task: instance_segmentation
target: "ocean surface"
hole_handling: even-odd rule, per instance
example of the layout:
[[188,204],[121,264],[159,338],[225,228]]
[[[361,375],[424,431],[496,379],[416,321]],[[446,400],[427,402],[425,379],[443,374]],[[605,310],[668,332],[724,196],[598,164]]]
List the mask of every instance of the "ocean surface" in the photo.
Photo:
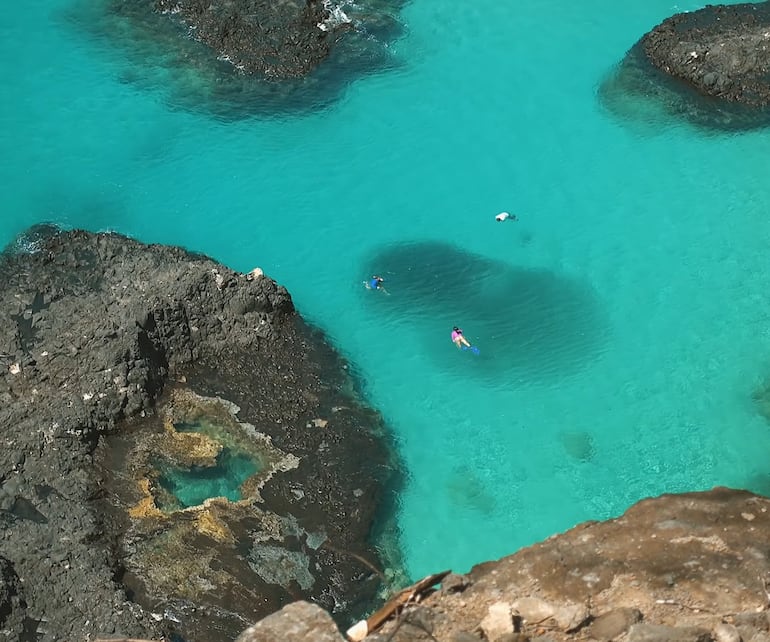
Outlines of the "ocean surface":
[[[405,31],[394,41],[379,43],[394,62],[347,85],[337,97],[299,111],[236,118],[192,108],[179,97],[185,84],[151,59],[138,62],[118,29],[101,38],[90,31],[89,12],[67,0],[17,4],[0,24],[0,123],[1,245],[37,222],[125,233],[143,241],[183,245],[245,272],[257,266],[289,289],[301,314],[324,330],[361,376],[369,402],[381,410],[395,434],[409,475],[399,505],[398,523],[408,571],[414,578],[450,567],[459,573],[586,520],[616,516],[642,497],[726,485],[770,493],[768,425],[753,396],[770,376],[770,183],[767,179],[769,132],[715,133],[661,115],[644,123],[610,112],[598,97],[599,86],[640,36],[670,14],[702,6],[665,0],[590,3],[480,0],[462,5],[414,0],[399,15]],[[450,341],[451,326],[460,325],[481,354],[457,350]],[[362,282],[376,272],[384,276],[387,293],[366,290]],[[497,224],[494,215],[506,209],[520,219]]]

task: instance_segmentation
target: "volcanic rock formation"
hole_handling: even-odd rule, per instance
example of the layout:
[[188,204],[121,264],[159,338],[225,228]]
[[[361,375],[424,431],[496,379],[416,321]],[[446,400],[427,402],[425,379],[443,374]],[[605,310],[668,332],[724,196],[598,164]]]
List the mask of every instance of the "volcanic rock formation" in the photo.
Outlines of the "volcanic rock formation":
[[[311,599],[333,612],[341,622],[365,611],[383,584],[386,561],[370,539],[386,485],[394,478],[395,465],[380,417],[361,403],[346,365],[314,330],[301,321],[286,290],[257,270],[246,276],[178,248],[147,246],[121,236],[40,228],[26,235],[0,258],[0,421],[2,440],[0,451],[0,618],[16,637],[26,632],[40,640],[87,639],[114,633],[135,637],[179,634],[188,639],[233,639],[244,626],[296,599]],[[231,465],[243,470],[243,478],[206,496],[185,486]]]

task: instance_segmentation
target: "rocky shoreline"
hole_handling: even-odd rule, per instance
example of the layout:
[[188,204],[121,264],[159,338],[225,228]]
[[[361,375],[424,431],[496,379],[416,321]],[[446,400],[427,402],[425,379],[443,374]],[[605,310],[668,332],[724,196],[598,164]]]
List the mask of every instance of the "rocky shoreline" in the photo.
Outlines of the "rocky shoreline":
[[703,94],[724,100],[758,108],[770,107],[770,1],[732,5],[710,5],[696,11],[677,14],[665,20],[644,36],[641,41],[645,55],[656,68],[676,78],[683,80]]
[[619,64],[601,83],[599,95],[602,104],[618,116],[633,121],[648,122],[656,127],[668,120],[688,122],[706,130],[737,131],[767,126],[770,120],[770,2],[729,5],[711,5],[689,12],[678,13],[667,18],[648,32],[633,45]]
[[271,117],[317,111],[333,103],[355,79],[401,65],[392,45],[406,31],[399,15],[406,0],[363,0],[359,2],[331,2],[327,0],[229,0],[225,2],[203,2],[199,0],[75,0],[66,10],[67,20],[76,33],[117,68],[120,80],[163,95],[172,106],[228,121],[259,116]]
[[[245,625],[298,598],[314,600],[344,622],[370,609],[397,557],[385,560],[370,538],[390,487],[399,481],[398,465],[380,417],[362,403],[346,365],[317,332],[296,315],[289,293],[257,269],[246,276],[178,248],[147,246],[121,236],[39,227],[2,255],[0,297],[0,419],[3,429],[0,465],[0,627],[10,639],[81,640],[116,634],[132,637],[175,636],[190,639],[233,639]],[[169,436],[189,452],[182,473],[215,467],[217,455],[227,446],[239,457],[253,456],[256,464],[234,500],[208,500],[199,505],[163,507],[160,481],[116,442],[156,430],[164,415],[178,427]],[[229,431],[191,436],[188,424],[215,412],[209,422],[229,424]],[[194,578],[195,591],[190,594],[172,573]],[[232,420],[211,410],[204,399],[214,399]],[[246,436],[265,445],[257,452],[244,445]],[[166,415],[159,409],[170,402],[181,415]],[[190,459],[192,442],[199,445],[197,459]],[[109,462],[127,461],[125,468],[105,466]],[[147,510],[130,512],[141,501]]]
[[[145,245],[120,236],[42,227],[31,231],[2,256],[0,348],[3,440],[0,463],[0,631],[10,640],[81,640],[114,637],[232,641],[247,642],[345,642],[341,630],[380,607],[385,590],[398,586],[398,552],[375,547],[370,536],[400,472],[380,417],[361,402],[344,361],[296,313],[288,293],[256,269],[246,276],[178,248]],[[581,639],[638,642],[765,642],[770,639],[770,499],[741,490],[716,490],[642,500],[617,519],[583,524],[498,561],[479,564],[466,575],[441,573],[434,589],[402,593],[398,608],[364,639],[370,642],[564,642]],[[258,462],[246,471],[234,497],[191,500],[163,481],[164,474],[214,469],[223,451]]]
[[[580,640],[640,642],[764,642],[770,639],[770,555],[767,544],[770,527],[770,499],[744,491],[718,488],[711,491],[664,496],[639,502],[618,518],[600,522],[588,522],[500,560],[477,565],[466,575],[447,574],[435,591],[425,591],[403,601],[404,607],[379,629],[362,639],[368,642],[569,642]],[[279,639],[288,642],[347,642],[329,617],[314,605],[296,602],[244,631],[238,642],[266,642]]]

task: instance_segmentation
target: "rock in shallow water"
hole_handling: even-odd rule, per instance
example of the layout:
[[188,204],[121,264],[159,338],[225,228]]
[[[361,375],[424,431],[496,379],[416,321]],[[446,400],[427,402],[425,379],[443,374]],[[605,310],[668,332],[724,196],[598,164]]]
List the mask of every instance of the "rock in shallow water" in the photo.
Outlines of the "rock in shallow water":
[[770,100],[770,2],[733,5],[711,5],[693,12],[680,13],[667,19],[643,37],[641,42],[645,53],[654,66],[668,74],[686,81],[705,94],[755,107],[768,107]]
[[630,49],[622,63],[603,82],[599,91],[600,100],[615,114],[633,121],[647,121],[658,126],[668,121],[684,120],[705,128],[723,130],[738,130],[767,126],[770,122],[770,2],[732,5],[710,5],[695,11],[677,14],[668,18],[645,35]]
[[[405,0],[370,0],[348,3],[290,0],[236,0],[205,2],[198,0],[145,0],[141,2],[120,0],[77,0],[67,10],[68,22],[117,67],[120,80],[150,91],[161,89],[172,106],[228,120],[301,113],[322,109],[338,98],[349,84],[363,75],[400,65],[391,43],[404,32],[398,16]],[[155,155],[154,143],[147,152]]]

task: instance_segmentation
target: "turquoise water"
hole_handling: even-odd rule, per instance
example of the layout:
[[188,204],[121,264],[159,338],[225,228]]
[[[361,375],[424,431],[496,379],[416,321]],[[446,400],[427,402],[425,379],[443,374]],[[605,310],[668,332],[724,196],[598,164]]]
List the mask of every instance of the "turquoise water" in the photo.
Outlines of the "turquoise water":
[[[407,31],[389,50],[402,64],[354,82],[336,103],[312,114],[226,121],[176,108],[161,75],[127,61],[108,44],[87,37],[66,18],[70,0],[16,6],[0,25],[4,99],[0,104],[0,181],[5,187],[0,240],[5,243],[31,224],[45,220],[95,230],[117,230],[145,241],[184,245],[245,271],[257,266],[289,288],[302,315],[323,328],[357,367],[369,396],[395,430],[410,477],[399,505],[399,521],[409,572],[416,577],[450,567],[460,572],[585,520],[615,516],[641,497],[723,484],[768,491],[769,428],[752,401],[753,390],[770,374],[769,288],[770,186],[766,180],[768,133],[719,134],[661,120],[651,125],[622,121],[603,108],[596,96],[600,83],[639,36],[672,12],[698,8],[696,3],[597,1],[590,14],[576,3],[478,0],[458,12],[449,5],[414,0],[401,15]],[[448,339],[452,324],[459,324],[482,351],[478,357],[455,349]],[[385,275],[388,294],[364,290],[361,281],[375,271]],[[501,209],[517,213],[520,222],[494,223]]]
[[223,448],[216,460],[216,465],[209,467],[201,467],[195,466],[188,469],[164,465],[159,461],[157,465],[163,474],[159,477],[159,484],[176,498],[183,508],[202,504],[207,498],[224,497],[232,501],[237,501],[243,498],[239,486],[258,470],[257,465],[247,454],[235,451],[230,448]]

